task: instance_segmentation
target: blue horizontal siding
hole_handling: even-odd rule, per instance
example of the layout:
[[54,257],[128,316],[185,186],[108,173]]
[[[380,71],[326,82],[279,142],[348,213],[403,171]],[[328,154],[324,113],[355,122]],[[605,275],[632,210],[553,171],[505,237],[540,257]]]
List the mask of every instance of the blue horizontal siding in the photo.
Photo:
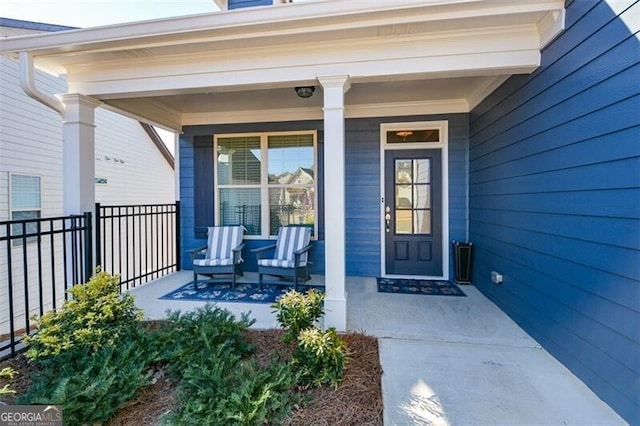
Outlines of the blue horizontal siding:
[[[447,120],[449,124],[449,222],[450,236],[452,240],[464,241],[467,237],[467,174],[466,161],[469,131],[467,114],[390,117],[367,118],[346,120],[345,129],[346,183],[346,237],[347,275],[380,276],[381,267],[380,166],[380,127],[381,123]],[[450,274],[453,274],[453,262],[451,257],[450,262]]]
[[250,7],[261,6],[266,6],[273,5],[273,0],[228,0],[228,9],[230,10]]
[[[345,121],[346,191],[346,250],[348,275],[371,276],[380,276],[381,258],[380,197],[380,124],[385,122],[449,120],[450,194],[450,238],[460,241],[467,239],[467,175],[466,160],[468,144],[468,117],[465,113],[448,115],[351,119]],[[236,125],[196,126],[186,127],[181,138],[180,150],[181,160],[182,235],[183,241],[182,258],[185,269],[191,268],[191,261],[185,250],[205,244],[198,217],[199,211],[207,211],[203,206],[210,207],[214,202],[211,189],[202,191],[203,187],[193,181],[213,181],[213,170],[202,166],[203,162],[213,161],[208,150],[194,148],[199,137],[222,133],[318,129],[318,169],[319,200],[318,211],[319,241],[314,242],[311,257],[313,261],[311,273],[324,273],[324,233],[323,206],[324,159],[322,122],[314,121],[284,123],[255,123]],[[249,271],[256,270],[255,260],[250,255],[243,267]],[[260,240],[247,240],[247,248],[268,243]],[[204,171],[212,175],[196,177],[197,164]],[[209,156],[203,159],[201,155]]]
[[[567,29],[543,51],[540,66],[532,75],[511,77],[470,114],[469,176],[470,235],[475,247],[473,282],[550,352],[570,369],[631,424],[640,424],[640,406],[637,396],[640,388],[640,208],[640,60],[637,34],[640,27],[640,3],[630,0],[617,17],[606,1],[572,1],[567,8]],[[498,286],[490,282],[491,270],[504,275],[504,283]]]

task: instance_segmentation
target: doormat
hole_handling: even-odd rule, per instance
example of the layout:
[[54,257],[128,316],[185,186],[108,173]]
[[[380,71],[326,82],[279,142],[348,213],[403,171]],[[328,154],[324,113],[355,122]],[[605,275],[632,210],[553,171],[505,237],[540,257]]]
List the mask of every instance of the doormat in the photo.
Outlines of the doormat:
[[[211,302],[263,303],[273,303],[288,291],[294,288],[292,285],[284,284],[286,285],[262,284],[262,290],[260,290],[257,283],[236,283],[235,289],[231,287],[231,283],[199,283],[198,289],[194,289],[194,284],[191,282],[159,298],[161,299]],[[304,293],[310,289],[315,287],[299,284],[297,287],[297,291]]]
[[436,280],[406,279],[383,278],[377,277],[378,292],[391,293],[432,295],[449,296],[467,296],[456,284],[449,281]]

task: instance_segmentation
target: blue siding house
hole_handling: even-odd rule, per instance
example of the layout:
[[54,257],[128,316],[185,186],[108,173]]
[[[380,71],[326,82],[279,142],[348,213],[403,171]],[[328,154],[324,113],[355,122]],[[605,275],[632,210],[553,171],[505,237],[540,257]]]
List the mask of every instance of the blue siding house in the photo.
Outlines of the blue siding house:
[[[180,132],[175,144],[181,206],[182,266],[190,268],[187,250],[203,244],[208,225],[243,223],[247,250],[272,242],[280,225],[295,224],[312,227],[311,273],[325,275],[325,326],[346,329],[346,276],[454,278],[453,240],[473,243],[472,283],[631,424],[640,424],[640,78],[640,2],[633,0],[541,0],[449,2],[405,0],[358,1],[215,0],[222,12],[163,20],[161,27],[154,21],[3,40],[0,53],[21,58],[24,70],[35,65],[68,75],[70,92],[63,97],[66,111],[78,119],[65,122],[66,135],[73,143],[90,139],[92,109],[100,103],[147,122]],[[92,179],[75,158],[67,159],[81,180]],[[255,258],[247,251],[244,268],[256,270]],[[501,284],[491,281],[495,273],[503,276]]]

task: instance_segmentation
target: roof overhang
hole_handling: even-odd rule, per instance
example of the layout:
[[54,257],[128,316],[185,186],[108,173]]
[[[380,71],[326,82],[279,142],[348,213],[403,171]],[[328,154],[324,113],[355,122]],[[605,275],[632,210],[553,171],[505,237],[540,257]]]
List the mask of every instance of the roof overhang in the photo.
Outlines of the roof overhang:
[[[260,92],[274,95],[298,85],[317,85],[318,76],[349,75],[354,89],[359,85],[370,90],[353,90],[352,111],[369,103],[419,102],[411,97],[398,98],[397,88],[411,85],[421,91],[426,102],[440,102],[449,99],[471,108],[508,75],[532,72],[540,64],[540,50],[564,28],[564,0],[523,0],[508,2],[501,0],[400,0],[373,2],[357,0],[324,0],[244,9],[4,39],[1,43],[1,53],[7,55],[29,52],[37,66],[55,73],[67,73],[70,92],[91,96],[135,116],[173,128],[200,120],[212,120],[206,113],[250,110]],[[465,91],[431,98],[428,93],[450,79],[459,79]],[[282,102],[282,108],[291,109],[302,107],[296,98]],[[220,104],[230,91],[236,94],[230,103]],[[322,106],[305,103],[306,109]]]

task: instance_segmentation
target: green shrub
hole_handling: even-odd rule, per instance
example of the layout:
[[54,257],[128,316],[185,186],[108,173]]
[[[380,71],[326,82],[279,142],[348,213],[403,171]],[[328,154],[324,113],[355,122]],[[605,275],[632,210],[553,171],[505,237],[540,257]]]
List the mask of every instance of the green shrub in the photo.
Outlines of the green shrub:
[[158,361],[168,362],[171,370],[177,374],[203,357],[208,357],[220,345],[232,348],[235,353],[242,357],[249,355],[254,348],[245,339],[245,331],[256,321],[249,319],[248,314],[242,314],[239,321],[227,310],[207,304],[205,306],[184,314],[179,311],[169,312],[167,320],[163,327],[152,334],[152,342],[147,345],[155,348],[158,352],[156,356]]
[[292,360],[294,365],[299,369],[301,383],[306,385],[317,386],[328,384],[334,387],[338,386],[342,379],[344,366],[346,362],[346,346],[333,328],[323,331],[316,327],[312,327],[301,331],[298,336],[298,344]]
[[110,275],[105,272],[99,272],[86,284],[79,284],[72,287],[69,291],[72,297],[64,303],[61,309],[56,311],[51,311],[42,316],[39,321],[38,331],[35,335],[26,337],[24,341],[29,347],[26,355],[31,359],[35,359],[58,355],[66,351],[71,351],[87,348],[94,351],[104,347],[113,345],[138,326],[139,321],[142,317],[142,313],[135,305],[133,296],[127,294],[119,295],[119,277]]
[[283,341],[289,343],[296,341],[300,331],[313,326],[316,321],[324,314],[323,307],[324,293],[311,289],[305,295],[295,290],[290,290],[271,306],[276,314],[276,318],[279,324],[284,328]]
[[222,344],[214,348],[203,348],[202,356],[194,358],[186,368],[178,392],[180,405],[177,410],[169,414],[165,420],[165,424],[247,425],[280,424],[293,407],[300,399],[292,390],[297,378],[290,365],[275,360],[265,368],[260,368],[254,358],[244,359],[227,344]]
[[41,370],[33,376],[33,384],[26,393],[18,399],[18,404],[63,405],[65,424],[76,425],[103,423],[109,420],[125,403],[131,399],[139,388],[149,384],[150,371],[148,367],[148,360],[137,341],[122,341],[118,345],[106,346],[96,350],[86,347],[80,348],[73,352],[65,352],[53,357],[39,360]]

